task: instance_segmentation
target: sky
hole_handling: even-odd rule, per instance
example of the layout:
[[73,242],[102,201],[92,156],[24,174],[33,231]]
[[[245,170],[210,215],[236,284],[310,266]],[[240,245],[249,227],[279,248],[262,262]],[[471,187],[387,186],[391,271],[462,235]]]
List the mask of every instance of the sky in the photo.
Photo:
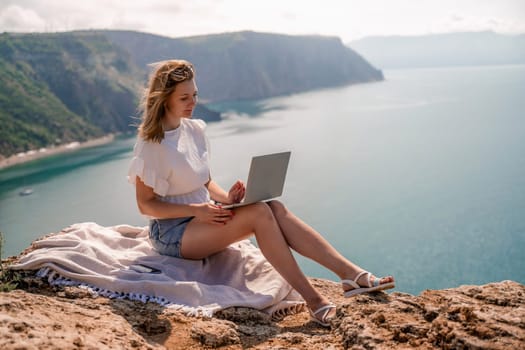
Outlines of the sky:
[[483,31],[488,30],[508,34],[525,34],[525,0],[324,0],[320,1],[292,0],[141,0],[0,0],[0,32],[52,32],[82,29],[120,29],[141,31],[171,37],[181,37],[246,30],[297,35],[326,35],[340,37],[345,43],[368,36],[387,35],[418,35],[464,31]]

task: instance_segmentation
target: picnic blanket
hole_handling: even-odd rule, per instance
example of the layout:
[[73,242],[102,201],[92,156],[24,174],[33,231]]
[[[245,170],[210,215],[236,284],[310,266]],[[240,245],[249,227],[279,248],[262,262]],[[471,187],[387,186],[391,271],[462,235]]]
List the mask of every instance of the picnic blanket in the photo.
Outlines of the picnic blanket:
[[[181,309],[188,315],[211,316],[219,310],[234,306],[255,308],[265,312],[277,319],[301,311],[304,306],[304,301],[296,291],[282,278],[263,256],[259,249],[248,240],[238,242],[218,253],[202,260],[189,260],[160,255],[152,247],[148,238],[148,228],[123,225],[104,227],[94,223],[77,223],[58,233],[34,242],[31,251],[23,256],[10,268],[22,270],[38,270],[38,275],[48,278],[50,284],[75,285],[87,288],[94,293],[111,298],[126,298],[134,300],[153,301],[169,307]],[[160,271],[148,272],[140,272],[133,268],[137,263]]]

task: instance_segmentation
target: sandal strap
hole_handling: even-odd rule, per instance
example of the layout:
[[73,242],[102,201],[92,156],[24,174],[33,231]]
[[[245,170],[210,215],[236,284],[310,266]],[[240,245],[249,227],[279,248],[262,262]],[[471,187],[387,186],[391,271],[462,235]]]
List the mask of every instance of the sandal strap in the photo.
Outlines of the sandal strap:
[[366,271],[362,271],[361,273],[357,275],[357,276],[354,280],[357,284],[357,282],[361,276],[366,275],[366,280],[369,288],[370,286],[371,288],[371,284],[370,279],[372,274],[370,272]]
[[381,279],[376,277],[373,282],[373,286],[376,287],[380,285],[381,283],[380,284]]
[[342,285],[343,284],[346,284],[351,286],[355,289],[362,288],[362,286],[357,283],[360,277],[366,274],[368,274],[367,278],[366,278],[368,286],[368,287],[372,287],[372,284],[370,280],[372,274],[369,272],[365,270],[364,270],[355,277],[354,280],[341,280]]
[[354,289],[362,287],[360,286],[355,282],[351,280],[341,280],[342,285],[343,284],[346,284],[352,286],[353,288]]
[[332,303],[330,303],[317,309],[316,311],[312,312],[312,315],[317,318],[317,314],[321,312],[323,312],[322,316],[320,319],[321,322],[325,323],[326,321],[326,317],[327,317],[330,310],[337,307],[336,306],[336,305]]

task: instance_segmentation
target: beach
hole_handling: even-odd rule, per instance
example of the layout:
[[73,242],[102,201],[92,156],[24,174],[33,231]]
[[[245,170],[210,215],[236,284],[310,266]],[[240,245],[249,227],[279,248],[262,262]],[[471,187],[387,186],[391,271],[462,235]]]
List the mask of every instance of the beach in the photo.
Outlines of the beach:
[[21,152],[5,158],[0,158],[0,170],[12,166],[54,155],[69,152],[80,149],[102,145],[113,141],[115,137],[115,134],[109,134],[102,137],[82,142],[72,142],[65,144],[43,148],[36,150],[30,150],[26,152]]

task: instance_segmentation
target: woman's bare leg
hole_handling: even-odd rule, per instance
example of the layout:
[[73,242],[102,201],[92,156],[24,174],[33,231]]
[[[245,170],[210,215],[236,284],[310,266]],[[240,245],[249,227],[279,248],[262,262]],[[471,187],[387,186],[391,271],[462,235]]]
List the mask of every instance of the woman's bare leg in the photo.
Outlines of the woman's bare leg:
[[257,203],[236,209],[234,217],[223,226],[212,225],[195,219],[189,223],[183,236],[181,244],[181,252],[184,258],[193,259],[201,259],[224,249],[230,244],[245,238],[254,233],[259,247],[266,258],[272,265],[305,300],[310,308],[314,310],[330,302],[314,288],[300,269],[269,206],[263,203]]
[[[300,254],[313,260],[324,266],[335,273],[342,279],[349,279],[353,280],[363,269],[353,263],[340,254],[333,246],[316,231],[293,214],[280,201],[273,201],[267,202],[273,213],[289,246]],[[380,279],[380,283],[392,282],[393,278],[390,276]],[[358,283],[364,286],[366,277],[364,276],[359,279]]]

